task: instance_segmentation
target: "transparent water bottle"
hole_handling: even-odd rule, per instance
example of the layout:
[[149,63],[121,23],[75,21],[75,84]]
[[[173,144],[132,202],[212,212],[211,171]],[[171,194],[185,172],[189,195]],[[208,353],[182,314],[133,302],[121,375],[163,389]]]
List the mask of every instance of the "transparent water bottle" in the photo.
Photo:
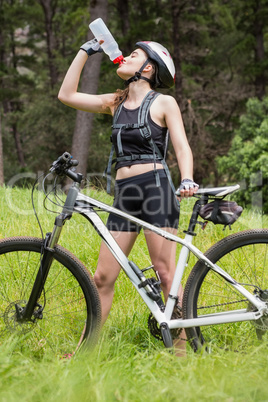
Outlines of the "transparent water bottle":
[[101,46],[103,50],[109,57],[111,61],[115,64],[117,63],[122,64],[123,62],[123,57],[122,53],[119,49],[118,45],[114,38],[102,19],[98,18],[91,23],[90,22],[89,27],[95,37],[98,41],[102,40],[105,42],[101,44]]

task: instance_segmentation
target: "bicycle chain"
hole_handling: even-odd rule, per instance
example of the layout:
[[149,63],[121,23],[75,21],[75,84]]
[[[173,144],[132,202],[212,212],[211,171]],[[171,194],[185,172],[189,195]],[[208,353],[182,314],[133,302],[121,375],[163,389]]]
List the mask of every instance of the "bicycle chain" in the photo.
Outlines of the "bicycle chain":
[[241,300],[230,302],[223,303],[212,305],[199,307],[196,309],[200,310],[198,309],[204,309],[208,308],[221,306],[233,304],[244,302],[245,302],[249,301],[247,299],[243,299]]

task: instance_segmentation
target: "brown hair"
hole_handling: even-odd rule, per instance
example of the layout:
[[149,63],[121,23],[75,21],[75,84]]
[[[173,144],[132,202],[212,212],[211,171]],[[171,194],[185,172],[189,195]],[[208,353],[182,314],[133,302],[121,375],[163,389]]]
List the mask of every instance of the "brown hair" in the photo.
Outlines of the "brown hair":
[[125,101],[128,95],[129,91],[129,87],[127,87],[123,90],[119,89],[116,90],[115,95],[114,104],[113,104],[115,109],[117,109],[120,104],[124,101]]

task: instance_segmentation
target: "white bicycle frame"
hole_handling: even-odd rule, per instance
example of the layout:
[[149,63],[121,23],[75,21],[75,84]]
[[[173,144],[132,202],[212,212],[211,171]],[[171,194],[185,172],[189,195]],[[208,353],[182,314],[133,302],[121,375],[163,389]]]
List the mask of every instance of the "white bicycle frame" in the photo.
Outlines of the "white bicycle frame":
[[[163,323],[167,324],[170,329],[179,328],[185,328],[236,322],[258,320],[265,313],[267,313],[267,307],[265,302],[260,300],[257,295],[253,295],[242,286],[235,281],[232,277],[216,264],[212,263],[199,249],[192,244],[193,235],[187,233],[184,239],[143,221],[95,199],[81,193],[77,187],[73,186],[70,190],[63,209],[63,213],[75,211],[83,216],[90,222],[101,237],[128,277],[136,289],[155,318],[159,325]],[[142,282],[131,266],[131,262],[121,249],[94,208],[97,208],[102,211],[115,214],[157,234],[169,240],[180,244],[183,246],[180,253],[169,296],[164,311],[162,311],[156,301],[152,300],[149,296],[145,288],[138,286]],[[183,276],[188,257],[191,251],[195,256],[223,278],[242,295],[256,308],[256,312],[250,312],[245,309],[228,311],[221,313],[202,315],[197,318],[189,319],[171,319],[181,281]],[[58,233],[53,233],[52,237],[56,243],[61,232],[61,228],[54,227],[54,231],[58,231]],[[67,208],[70,204],[75,205],[69,208]]]

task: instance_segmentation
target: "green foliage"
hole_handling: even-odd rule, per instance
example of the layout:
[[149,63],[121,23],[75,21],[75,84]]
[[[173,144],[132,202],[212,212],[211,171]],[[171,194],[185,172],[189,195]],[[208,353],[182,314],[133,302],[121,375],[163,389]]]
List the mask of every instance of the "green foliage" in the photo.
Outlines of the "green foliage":
[[[46,93],[35,95],[35,103],[25,103],[23,112],[14,112],[7,115],[4,119],[3,132],[4,132],[3,141],[5,151],[4,160],[6,171],[6,178],[7,182],[15,174],[23,171],[34,172],[45,170],[49,167],[50,163],[66,150],[70,150],[73,128],[75,121],[75,111],[66,109],[58,100],[56,96],[52,96],[50,92]],[[8,130],[11,119],[16,122],[22,143],[27,164],[23,167],[18,166],[16,152],[14,152],[14,141],[12,131]]]
[[[109,0],[108,25],[117,40],[124,55],[128,55],[138,40],[153,40],[163,43],[175,56],[177,75],[182,75],[182,86],[168,91],[171,95],[175,96],[180,103],[187,134],[194,155],[195,179],[202,185],[222,185],[224,180],[224,174],[218,171],[215,163],[216,157],[227,153],[235,131],[239,126],[239,117],[245,110],[245,104],[248,98],[256,95],[256,81],[261,80],[263,86],[267,85],[267,18],[268,8],[265,0],[245,2],[241,0],[227,1],[214,0],[206,2],[200,0],[184,2],[173,2],[165,0],[139,0],[134,2],[121,0]],[[0,1],[0,68],[2,132],[4,147],[4,169],[6,183],[15,172],[39,170],[49,165],[55,155],[70,147],[75,124],[76,112],[57,101],[57,92],[68,67],[80,46],[87,38],[91,3],[87,0],[60,0],[47,2],[51,12],[46,17],[40,1],[26,0]],[[111,118],[95,116],[88,161],[88,173],[102,172],[105,168],[110,145],[109,138]],[[123,88],[123,83],[116,75],[114,67],[105,55],[102,60],[99,93],[113,92],[116,88]],[[171,147],[168,159],[176,185],[180,180],[174,154]],[[256,60],[257,38],[263,40],[263,56]],[[48,26],[50,30],[50,54],[48,50]],[[36,154],[40,154],[41,166],[38,166]],[[51,19],[48,25],[47,17]]]
[[[250,99],[247,103],[247,111],[245,115],[241,116],[240,121],[240,127],[236,132],[230,149],[227,155],[218,159],[218,164],[220,172],[228,177],[228,182],[233,182],[238,179],[243,183],[243,187],[236,199],[248,206],[256,203],[259,208],[263,208],[264,213],[268,213],[268,182],[267,184],[268,171],[268,96],[261,101],[255,98]],[[257,198],[252,200],[252,192]]]
[[[261,401],[266,401],[268,397],[267,384],[268,371],[267,366],[267,355],[265,347],[255,348],[249,353],[241,354],[233,352],[219,353],[213,356],[204,354],[200,355],[189,354],[187,359],[179,359],[168,352],[151,344],[144,333],[144,345],[142,349],[137,349],[134,338],[125,338],[130,334],[127,330],[115,333],[106,328],[95,352],[91,355],[85,355],[70,361],[57,361],[50,359],[37,360],[25,355],[11,356],[10,351],[12,347],[12,340],[1,346],[1,362],[0,399],[10,402],[32,402],[36,401],[45,402],[49,401],[58,402],[65,400],[69,402],[75,402],[79,400],[86,402],[94,401],[99,402],[107,401],[142,402],[159,402],[185,400],[190,402],[203,401],[207,402],[246,401],[254,402]],[[132,321],[126,321],[129,329]]]
[[[5,39],[2,43],[2,56],[4,63],[0,65],[0,78],[2,85],[0,100],[3,106],[2,127],[2,132],[4,151],[4,168],[6,182],[17,173],[25,171],[36,172],[47,168],[52,160],[65,150],[70,150],[72,137],[75,121],[75,111],[64,107],[57,99],[57,88],[51,88],[46,47],[45,18],[40,2],[26,0],[25,2],[13,1],[12,6],[5,2],[0,4],[2,23],[0,30],[0,35]],[[52,27],[53,32],[57,37],[58,46],[53,55],[53,60],[57,70],[65,70],[79,43],[86,38],[87,28],[87,22],[89,18],[88,1],[61,1],[55,2],[54,16]],[[18,149],[19,145],[25,162],[23,165],[18,159]],[[17,133],[16,149],[14,142],[15,133]],[[74,32],[75,25],[77,33],[69,35]]]

